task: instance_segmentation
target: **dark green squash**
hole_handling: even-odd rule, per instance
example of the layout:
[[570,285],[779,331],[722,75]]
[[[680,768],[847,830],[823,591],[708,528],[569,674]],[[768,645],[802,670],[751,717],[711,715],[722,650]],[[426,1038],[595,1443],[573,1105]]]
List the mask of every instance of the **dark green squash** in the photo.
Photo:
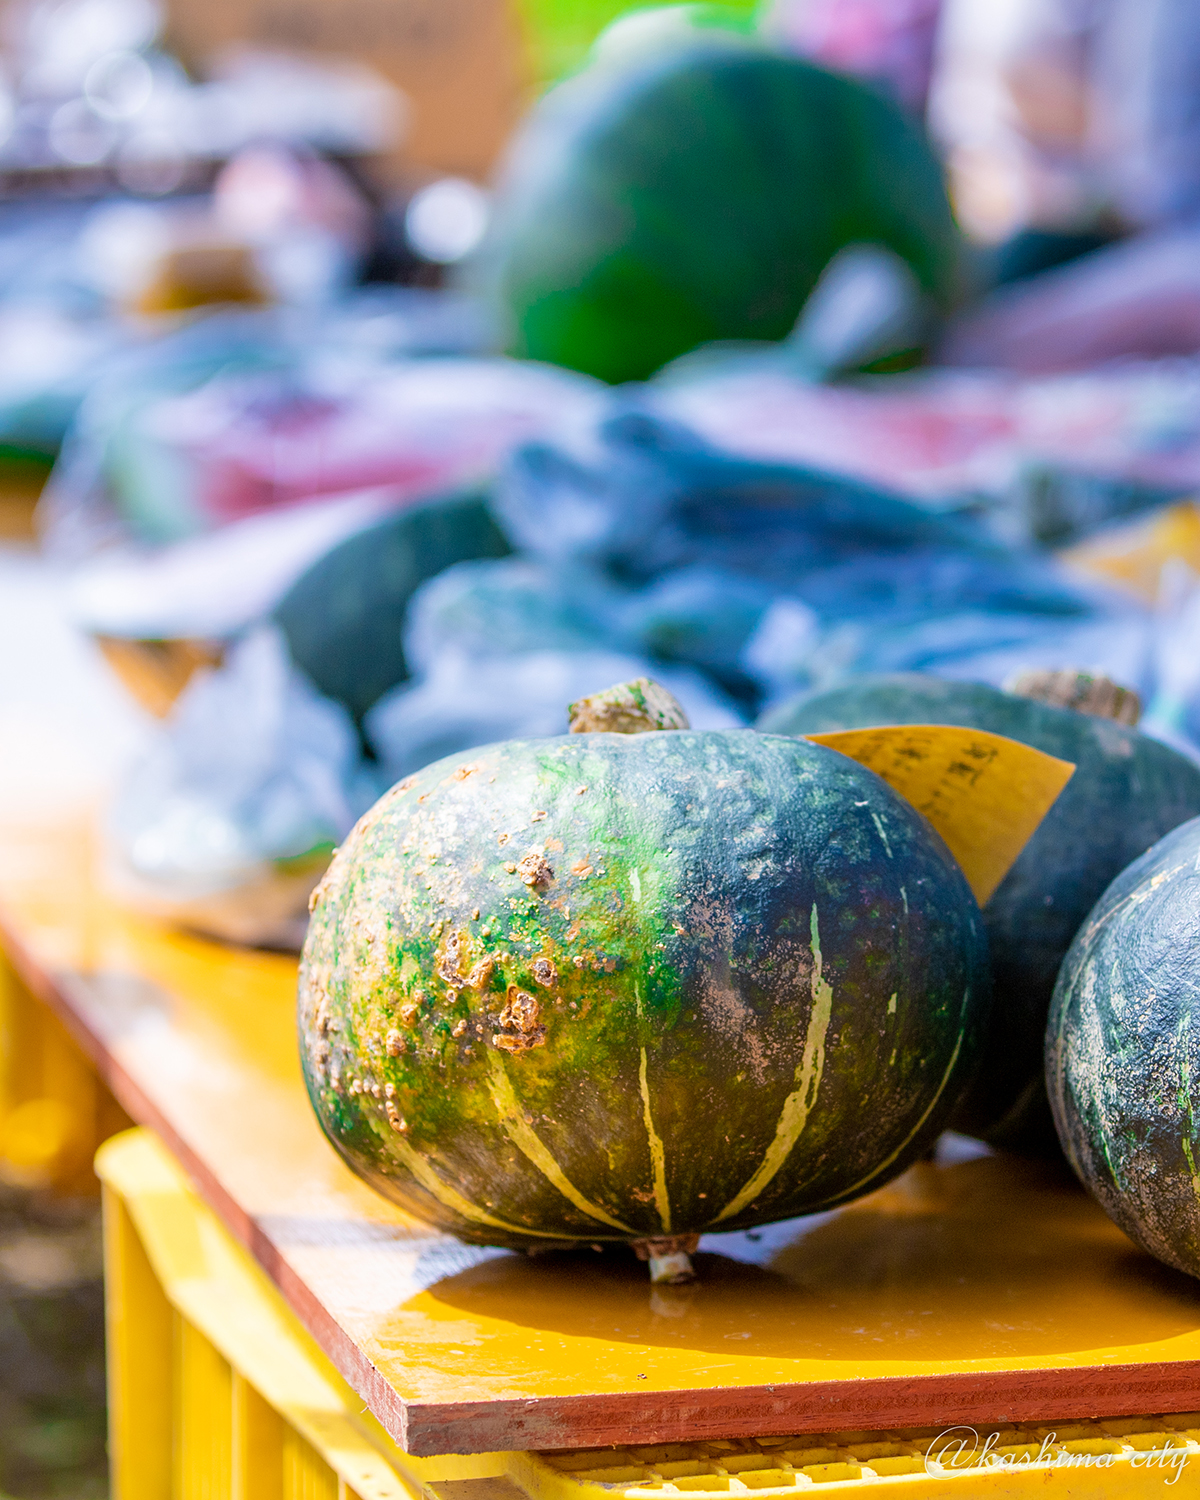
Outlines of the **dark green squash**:
[[410,676],[401,641],[407,603],[421,583],[457,562],[508,555],[510,549],[481,496],[469,493],[431,498],[405,508],[345,540],[308,569],[277,606],[273,616],[285,634],[292,656],[322,693],[341,702],[359,720],[386,691]]
[[1054,994],[1046,1037],[1046,1075],[1050,1101],[1063,1146],[1075,1171],[1112,1219],[1143,1248],[1171,1266],[1200,1277],[1200,981],[1200,819],[1194,819],[1166,836],[1114,880],[1081,926],[1063,965]]
[[497,744],[438,762],[393,788],[357,825],[318,890],[300,973],[299,1021],[306,1085],[325,1132],[353,1170],[408,1211],[471,1242],[529,1248],[556,1241],[652,1240],[772,1221],[845,1202],[890,1180],[930,1146],[974,1064],[989,991],[981,916],[962,874],[933,828],[874,774],[828,748],[748,730],[683,731],[631,734],[599,732]]
[[510,352],[570,367],[614,382],[644,378],[678,355],[713,340],[780,340],[788,334],[825,265],[848,244],[880,244],[901,255],[931,298],[945,305],[955,292],[960,247],[937,162],[919,128],[888,100],[864,85],[744,40],[711,36],[622,63],[600,60],[544,97],[522,131],[500,184],[488,270],[511,329]]
[[1038,1154],[1058,1151],[1042,1077],[1042,1049],[1048,1008],[1058,970],[1080,923],[1113,876],[1166,833],[1200,812],[1200,769],[1176,751],[1122,724],[1021,697],[985,685],[913,675],[867,677],[782,705],[764,715],[758,727],[772,733],[806,734],[828,730],[908,723],[961,724],[1004,735],[1076,764],[1076,772],[984,910],[993,966],[995,1001],[981,1070],[955,1116],[954,1127],[1008,1148]]

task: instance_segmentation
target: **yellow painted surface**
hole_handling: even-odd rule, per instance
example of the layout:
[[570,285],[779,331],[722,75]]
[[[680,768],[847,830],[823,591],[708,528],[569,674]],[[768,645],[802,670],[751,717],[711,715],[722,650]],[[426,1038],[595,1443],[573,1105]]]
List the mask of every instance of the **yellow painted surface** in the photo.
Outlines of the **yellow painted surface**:
[[980,905],[986,904],[1074,772],[1074,765],[1006,737],[970,728],[940,725],[901,725],[813,734],[805,737],[839,751],[874,771],[931,822],[959,862]]
[[672,1500],[680,1495],[786,1497],[796,1491],[902,1500],[1010,1500],[1049,1495],[1059,1500],[1132,1500],[1172,1481],[1188,1494],[1200,1480],[1200,1413],[1100,1422],[929,1430],[837,1431],[799,1438],[782,1435],[542,1454],[510,1451],[422,1459],[403,1453],[373,1420],[264,1275],[194,1195],[175,1162],[151,1133],[140,1129],[118,1137],[102,1148],[98,1164],[106,1192],[106,1270],[112,1344],[114,1500],[179,1500],[192,1495],[219,1500],[524,1500]]
[[272,1492],[330,1489],[337,1500],[339,1476],[363,1500],[408,1500],[414,1489],[397,1476],[393,1461],[402,1457],[291,1313],[276,1289],[197,1198],[168,1152],[150,1132],[136,1129],[102,1146],[96,1165],[105,1186],[106,1242],[106,1297],[111,1331],[110,1386],[113,1394],[112,1445],[118,1485],[115,1500],[191,1496],[224,1497],[236,1486],[240,1495],[267,1500]]
[[170,1492],[172,1473],[172,1358],[173,1314],[161,1284],[147,1258],[141,1239],[134,1230],[125,1201],[117,1193],[104,1193],[104,1254],[106,1289],[106,1351],[110,1466],[119,1480],[112,1500],[159,1500]]
[[986,1160],[952,1168],[917,1167],[898,1183],[807,1230],[800,1227],[764,1252],[761,1264],[700,1258],[701,1287],[693,1292],[648,1294],[642,1267],[597,1259],[595,1270],[573,1257],[557,1265],[504,1255],[440,1280],[380,1321],[368,1347],[378,1360],[408,1353],[408,1379],[436,1380],[436,1364],[459,1372],[473,1391],[484,1361],[491,1365],[493,1387],[514,1395],[537,1388],[567,1394],[581,1389],[638,1390],[641,1376],[657,1385],[756,1385],[781,1380],[850,1379],[897,1375],[1196,1357],[1200,1351],[1200,1296],[1189,1286],[1166,1280],[1082,1196],[1053,1179],[1015,1171],[1011,1161]]
[[99,1142],[129,1123],[59,1019],[34,998],[0,950],[0,1178],[24,1187],[53,1188],[78,1194],[96,1191],[90,1160]]

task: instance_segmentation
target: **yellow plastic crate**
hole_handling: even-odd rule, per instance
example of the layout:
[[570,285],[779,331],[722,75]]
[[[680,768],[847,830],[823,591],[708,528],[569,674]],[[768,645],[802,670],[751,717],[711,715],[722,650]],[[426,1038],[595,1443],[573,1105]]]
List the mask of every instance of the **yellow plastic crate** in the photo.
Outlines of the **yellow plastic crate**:
[[31,992],[7,957],[0,951],[0,1174],[17,1184],[85,1193],[96,1189],[91,1159],[99,1143],[131,1123],[57,1016]]
[[417,1458],[402,1452],[346,1384],[269,1279],[193,1192],[175,1161],[151,1131],[133,1129],[107,1142],[96,1157],[104,1189],[106,1283],[109,1333],[110,1444],[116,1500],[393,1500],[427,1495],[432,1500],[666,1500],[670,1497],[875,1496],[879,1500],[1013,1500],[1129,1500],[1133,1497],[1200,1494],[1200,1413],[977,1429],[838,1432],[537,1454],[516,1452]]

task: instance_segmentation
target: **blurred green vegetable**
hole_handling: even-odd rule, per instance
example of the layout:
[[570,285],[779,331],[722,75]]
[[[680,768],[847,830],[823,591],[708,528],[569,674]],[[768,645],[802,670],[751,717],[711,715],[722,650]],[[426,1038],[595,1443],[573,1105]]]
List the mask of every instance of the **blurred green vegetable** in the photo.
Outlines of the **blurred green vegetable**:
[[593,63],[543,98],[518,139],[501,182],[486,274],[508,320],[510,352],[580,370],[614,382],[644,378],[681,353],[716,340],[783,340],[830,259],[848,244],[879,244],[901,256],[932,303],[947,306],[955,293],[961,248],[937,162],[919,127],[874,90],[728,31],[711,29],[637,45],[602,44]]

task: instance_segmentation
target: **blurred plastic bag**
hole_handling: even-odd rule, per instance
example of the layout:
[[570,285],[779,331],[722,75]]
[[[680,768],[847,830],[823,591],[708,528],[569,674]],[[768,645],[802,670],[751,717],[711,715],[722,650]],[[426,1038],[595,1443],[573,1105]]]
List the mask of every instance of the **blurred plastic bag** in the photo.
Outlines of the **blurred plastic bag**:
[[439,656],[421,679],[388,692],[365,717],[364,728],[389,782],[412,773],[441,757],[510,738],[556,735],[568,732],[567,704],[604,687],[637,677],[651,676],[679,698],[694,728],[736,727],[742,721],[696,673],[659,670],[642,659],[601,651],[539,651],[473,660],[455,651]]
[[1140,727],[1200,759],[1200,578],[1183,560],[1173,559],[1163,567],[1159,607],[1156,613],[1153,651],[1154,689]]
[[231,648],[221,669],[199,671],[187,686],[153,746],[125,775],[108,820],[107,873],[115,896],[149,913],[224,939],[247,944],[292,947],[303,939],[309,896],[337,844],[381,789],[360,760],[357,735],[346,711],[319,696],[291,664],[280,632],[264,625]]
[[590,451],[572,452],[563,444],[529,443],[514,454],[496,486],[497,516],[515,546],[554,562],[570,559],[607,566],[618,579],[644,583],[670,568],[706,564],[789,588],[801,574],[871,552],[900,556],[924,548],[942,548],[969,555],[998,558],[1008,554],[975,525],[921,508],[890,492],[837,473],[776,462],[759,462],[722,449],[677,423],[639,410],[619,410],[598,425]]
[[358,371],[321,368],[319,361],[285,372],[214,378],[195,391],[148,404],[125,432],[120,457],[126,487],[149,488],[151,475],[173,473],[187,511],[201,523],[216,524],[317,496],[389,484],[413,496],[480,480],[511,445],[561,420],[570,420],[590,393],[584,379],[513,361],[428,360]]
[[514,444],[550,430],[593,420],[601,387],[582,376],[513,360],[396,358],[378,336],[373,348],[362,325],[278,312],[213,315],[113,368],[85,401],[49,490],[45,511],[51,542],[78,555],[120,535],[155,545],[176,541],[247,516],[323,496],[387,485],[412,498],[487,476]]
[[175,333],[112,359],[86,395],[64,440],[62,453],[40,502],[38,519],[43,541],[53,555],[78,561],[111,545],[133,541],[160,545],[208,530],[203,518],[193,514],[177,476],[167,468],[152,473],[129,469],[122,458],[128,429],[146,406],[173,394],[192,390],[221,371],[230,372],[286,366],[288,321],[284,313],[240,311],[207,315]]
[[98,318],[77,318],[50,304],[5,302],[0,303],[0,445],[53,458],[88,387],[103,370],[107,361],[132,341],[129,332]]
[[646,583],[682,568],[714,570],[768,590],[797,596],[823,616],[838,618],[856,614],[937,613],[965,605],[1028,613],[1087,614],[1093,606],[1087,591],[1031,552],[1006,546],[971,518],[943,514],[842,474],[780,463],[755,461],[721,450],[672,422],[640,412],[623,411],[599,424],[594,450],[581,456],[560,446],[532,442],[514,454],[495,488],[495,512],[513,543],[557,567],[569,562],[607,569],[612,577],[630,585]]
[[1141,692],[1147,681],[1150,622],[1147,612],[1132,608],[1106,617],[1062,619],[1019,613],[1005,614],[968,609],[909,620],[898,620],[881,630],[871,621],[848,621],[831,631],[821,644],[819,659],[826,672],[837,662],[839,675],[884,672],[926,672],[945,677],[984,681],[999,685],[1016,670],[1029,667],[1062,668],[1079,667],[1099,671]]
[[110,550],[76,570],[68,604],[74,621],[99,640],[105,655],[142,704],[160,715],[196,665],[220,656],[223,643],[269,615],[282,628],[292,660],[323,695],[345,706],[357,720],[385,691],[410,675],[402,638],[405,610],[418,585],[464,559],[505,557],[509,549],[479,494],[458,492],[409,503],[393,489],[314,501],[234,522],[219,530],[153,551]]
[[553,567],[528,557],[511,557],[494,561],[466,562],[448,569],[421,586],[410,602],[404,636],[405,655],[414,671],[428,671],[441,656],[454,653],[472,660],[537,652],[584,652],[602,649],[635,655],[655,663],[651,676],[682,667],[698,667],[722,690],[752,710],[757,695],[739,662],[739,653],[775,596],[769,588],[734,574],[700,566],[673,570],[642,589],[619,588],[598,571],[578,564]]
[[1200,360],[1176,359],[1123,363],[1074,374],[1027,378],[1000,371],[933,369],[822,386],[794,375],[777,360],[647,387],[641,401],[665,420],[684,423],[717,447],[761,461],[807,465],[886,487],[939,509],[956,508],[971,500],[996,516],[995,531],[1014,542],[1059,545],[1107,523],[1200,487]]
[[774,591],[758,581],[711,566],[697,565],[674,569],[626,599],[619,614],[622,644],[652,659],[700,669],[752,712],[758,699],[757,684],[748,678],[741,658],[743,650],[776,597]]
[[267,615],[304,571],[344,539],[366,527],[395,504],[393,491],[377,490],[331,498],[307,506],[247,518],[219,530],[152,551],[126,549],[106,551],[74,572],[67,606],[74,623],[92,635],[159,641],[186,639],[223,640],[240,633]]
[[911,362],[928,335],[936,312],[906,261],[890,249],[874,244],[851,244],[836,253],[823,270],[788,336],[778,342],[720,341],[703,345],[669,362],[653,377],[656,388],[741,375],[769,374],[773,369],[784,378],[818,381],[874,364],[877,360],[907,358]]
[[591,575],[609,588],[597,638],[646,658],[692,665],[751,712],[765,698],[864,671],[925,670],[960,675],[966,664],[1048,649],[1086,624],[1112,621],[1110,635],[1139,610],[1094,583],[1073,578],[1044,555],[1003,542],[971,516],[942,513],[842,474],[737,456],[654,414],[619,408],[583,444],[529,444],[513,455],[495,489],[494,507],[511,540],[541,561],[546,599],[559,599],[560,580]]
[[462,562],[443,571],[420,587],[410,601],[404,629],[404,654],[413,672],[430,671],[440,657],[451,654],[474,660],[536,652],[583,652],[612,644],[616,634],[616,617],[624,596],[592,571],[581,568],[552,569],[529,557],[511,557],[494,560]]
[[782,596],[775,599],[760,617],[753,631],[743,644],[738,663],[741,669],[760,686],[764,704],[794,693],[798,687],[815,686],[817,654],[822,640],[820,621],[815,612],[797,599]]
[[914,672],[1001,685],[1015,671],[1029,667],[1085,668],[1102,672],[1140,692],[1147,691],[1151,624],[1148,613],[1136,606],[1074,617],[950,607],[946,611],[874,616],[862,614],[824,621],[800,601],[782,598],[771,607],[741,653],[741,668],[761,685],[763,705],[803,690],[825,688],[860,674]]

